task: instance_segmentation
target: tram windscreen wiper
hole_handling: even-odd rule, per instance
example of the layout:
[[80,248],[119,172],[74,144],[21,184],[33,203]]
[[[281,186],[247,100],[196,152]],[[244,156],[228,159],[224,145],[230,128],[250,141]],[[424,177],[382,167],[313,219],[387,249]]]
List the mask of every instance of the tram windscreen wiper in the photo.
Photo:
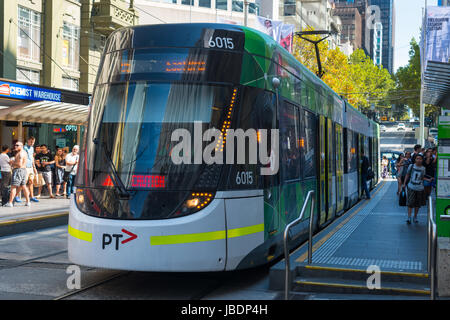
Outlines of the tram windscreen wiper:
[[113,182],[116,187],[117,187],[119,193],[118,195],[120,200],[127,200],[130,198],[130,194],[127,190],[121,179],[118,174],[115,166],[113,161],[110,156],[106,150],[105,144],[104,142],[100,143],[98,139],[94,137],[93,142],[94,144],[99,146],[102,149],[105,156],[110,166],[112,174],[113,174]]

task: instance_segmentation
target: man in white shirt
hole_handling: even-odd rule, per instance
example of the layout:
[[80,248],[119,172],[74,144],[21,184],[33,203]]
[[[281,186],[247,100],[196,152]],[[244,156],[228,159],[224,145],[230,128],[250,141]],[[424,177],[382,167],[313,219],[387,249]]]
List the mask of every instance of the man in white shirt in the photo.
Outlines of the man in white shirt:
[[78,151],[79,153],[79,146],[75,145],[73,148],[71,153],[67,154],[65,158],[66,164],[64,176],[64,180],[67,184],[67,198],[70,198],[70,194],[73,193],[73,189],[76,175],[78,166],[79,158]]

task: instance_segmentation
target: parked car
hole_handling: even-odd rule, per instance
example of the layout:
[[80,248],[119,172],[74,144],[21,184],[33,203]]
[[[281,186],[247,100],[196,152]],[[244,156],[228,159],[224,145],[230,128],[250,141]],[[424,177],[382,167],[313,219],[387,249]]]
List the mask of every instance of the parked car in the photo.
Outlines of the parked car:
[[405,131],[406,129],[406,128],[404,123],[398,123],[397,127],[397,131]]

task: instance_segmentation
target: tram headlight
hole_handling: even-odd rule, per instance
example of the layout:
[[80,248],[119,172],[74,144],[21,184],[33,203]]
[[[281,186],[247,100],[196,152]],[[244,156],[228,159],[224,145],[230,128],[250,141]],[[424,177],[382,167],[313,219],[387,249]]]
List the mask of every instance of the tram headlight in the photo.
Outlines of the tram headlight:
[[85,189],[79,188],[77,188],[75,195],[75,202],[77,206],[77,207],[81,212],[86,213],[88,212],[86,205],[87,205],[87,201],[85,191]]
[[83,189],[77,188],[76,193],[76,202],[78,206],[84,206],[85,200],[84,192]]
[[193,213],[202,209],[208,205],[213,199],[214,195],[213,193],[205,192],[192,192],[188,199],[185,201],[181,209],[184,214],[189,213]]

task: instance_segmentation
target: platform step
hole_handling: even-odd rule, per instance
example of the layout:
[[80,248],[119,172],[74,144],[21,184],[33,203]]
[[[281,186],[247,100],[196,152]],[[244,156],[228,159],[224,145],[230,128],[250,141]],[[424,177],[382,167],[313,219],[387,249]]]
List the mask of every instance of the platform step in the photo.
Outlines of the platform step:
[[[301,265],[297,266],[295,274],[301,277],[309,277],[332,278],[346,280],[351,280],[366,281],[374,273],[372,272],[368,273],[366,268],[361,268],[339,267],[327,265]],[[381,282],[388,282],[405,283],[421,285],[426,287],[429,286],[429,274],[420,271],[414,272],[394,270],[380,270],[380,278]]]
[[292,291],[303,292],[318,292],[354,294],[400,295],[419,295],[423,296],[430,295],[430,291],[429,287],[418,284],[414,284],[405,282],[395,282],[381,281],[381,285],[380,289],[369,289],[365,280],[341,279],[320,277],[300,277],[295,278],[292,288]]

